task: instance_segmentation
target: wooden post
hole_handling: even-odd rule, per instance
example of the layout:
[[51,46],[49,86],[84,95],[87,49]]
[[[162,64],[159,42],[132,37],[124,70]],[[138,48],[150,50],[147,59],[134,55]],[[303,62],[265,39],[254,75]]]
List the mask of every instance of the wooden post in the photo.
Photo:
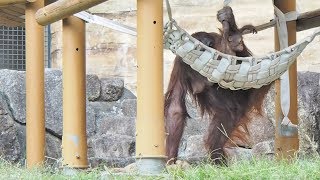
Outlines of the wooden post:
[[55,2],[48,5],[43,8],[39,9],[37,13],[36,14],[36,19],[39,24],[43,25],[47,25],[49,24],[70,16],[74,14],[87,9],[94,6],[106,1],[108,0],[59,0]]
[[164,109],[163,78],[163,39],[162,35],[163,27],[163,0],[137,0],[137,31],[138,35],[137,44],[138,70],[137,103],[136,141],[136,156],[139,169],[141,173],[159,173],[164,169],[165,149]]
[[26,77],[26,151],[27,167],[30,168],[41,165],[43,164],[45,156],[45,125],[44,94],[44,29],[42,26],[38,25],[35,19],[35,14],[38,9],[44,6],[44,0],[39,0],[33,3],[27,3],[26,6],[25,16],[26,20]]
[[[297,133],[291,136],[282,135],[281,130],[281,124],[283,117],[280,104],[280,80],[277,80],[275,84],[276,90],[276,94],[275,103],[276,107],[275,112],[276,127],[275,138],[275,151],[277,159],[286,159],[288,160],[295,157],[295,153],[299,150],[299,142]],[[288,117],[293,124],[298,124],[297,109],[297,66],[296,62],[289,68],[290,90],[290,109]],[[290,12],[296,10],[296,0],[275,0],[274,2],[277,7],[284,13]],[[296,43],[296,21],[292,21],[287,23],[288,33],[288,44],[291,45]],[[277,30],[275,28],[275,51],[278,51],[280,48]]]
[[86,55],[85,46],[85,22],[77,17],[72,16],[63,20],[63,127],[62,148],[63,164],[68,167],[75,168],[84,168],[88,167],[87,154],[86,120],[86,72],[85,59]]

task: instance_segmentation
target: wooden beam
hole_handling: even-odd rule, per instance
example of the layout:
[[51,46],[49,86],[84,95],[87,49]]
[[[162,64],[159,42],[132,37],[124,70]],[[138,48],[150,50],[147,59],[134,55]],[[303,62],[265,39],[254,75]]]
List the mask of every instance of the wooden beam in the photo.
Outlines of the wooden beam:
[[0,11],[4,11],[2,12],[6,13],[20,17],[21,16],[25,15],[25,10],[20,8],[16,6],[8,6],[10,7],[0,8]]
[[[297,32],[306,30],[320,26],[320,9],[319,9],[312,11],[303,13],[299,15],[298,16],[296,22],[297,20]],[[273,19],[269,21],[271,22],[266,23],[256,26],[257,31],[261,31],[275,26],[276,21]],[[248,34],[251,32],[245,31],[244,34]]]
[[41,25],[47,25],[70,16],[74,14],[87,9],[94,6],[106,1],[108,0],[59,0],[38,10],[36,14],[36,18],[37,22]]
[[11,12],[6,12],[2,10],[0,10],[0,16],[3,18],[7,19],[8,21],[12,21],[17,22],[21,24],[23,24],[25,20],[21,19],[22,18],[17,18],[17,15],[13,14],[9,13]]
[[4,17],[0,16],[0,23],[1,21],[0,25],[2,25],[8,27],[17,27],[22,25],[22,24],[16,21],[12,21]]
[[320,9],[318,9],[316,10],[304,13],[298,16],[297,23],[297,31],[301,31],[313,28],[318,27],[320,26]]
[[3,6],[7,6],[17,4],[21,4],[29,2],[34,2],[37,0],[1,0],[0,3],[0,7]]
[[[281,91],[280,89],[282,81],[276,79],[275,84],[275,89],[276,93],[275,100],[275,120],[276,124],[275,133],[275,150],[274,150],[277,160],[291,160],[295,158],[297,153],[299,149],[299,145],[298,132],[293,131],[287,126],[283,125],[284,117],[284,113],[281,107]],[[297,107],[297,62],[291,65],[288,71],[289,73],[290,91],[290,103],[288,117],[292,123],[296,125],[298,124]],[[296,0],[275,0],[274,3],[283,13],[291,12],[296,10]],[[287,22],[288,36],[288,44],[289,46],[296,43],[296,21]],[[276,27],[275,30],[275,51],[280,51],[280,42],[278,32]]]

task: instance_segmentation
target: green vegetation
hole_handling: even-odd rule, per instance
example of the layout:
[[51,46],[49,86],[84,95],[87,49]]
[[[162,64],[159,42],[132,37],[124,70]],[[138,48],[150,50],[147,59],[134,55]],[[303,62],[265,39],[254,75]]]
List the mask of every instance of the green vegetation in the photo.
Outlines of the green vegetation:
[[[192,180],[213,179],[242,179],[286,179],[290,180],[299,179],[320,179],[320,159],[318,156],[317,158],[301,159],[295,161],[291,163],[282,162],[278,162],[271,160],[264,159],[260,160],[242,161],[236,162],[227,167],[218,167],[213,165],[205,164],[193,166],[185,170],[181,169],[172,169],[164,176],[150,177],[146,177],[131,175],[123,175],[111,174],[102,168],[91,169],[84,171],[80,171],[71,176],[66,175],[60,170],[52,168],[26,170],[25,168],[18,165],[13,165],[0,159],[0,179],[6,179],[10,180],[25,179],[29,180],[40,179],[102,179],[118,179],[188,179]],[[106,174],[110,174],[107,177]]]
[[179,170],[172,172],[173,176],[179,179],[188,179],[192,180],[201,179],[242,179],[240,180],[249,179],[286,179],[290,180],[299,179],[320,179],[320,161],[319,157],[314,159],[300,159],[293,162],[294,163],[279,162],[263,159],[265,160],[261,160],[243,161],[237,162],[227,167],[218,167],[206,164],[195,167],[188,170],[187,171]]

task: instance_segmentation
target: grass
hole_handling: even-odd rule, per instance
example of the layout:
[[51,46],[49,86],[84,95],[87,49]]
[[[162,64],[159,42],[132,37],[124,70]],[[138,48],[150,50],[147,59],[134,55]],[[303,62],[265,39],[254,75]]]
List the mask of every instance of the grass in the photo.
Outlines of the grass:
[[[121,176],[114,174],[108,175],[109,179],[169,179],[188,179],[192,180],[213,179],[239,179],[243,180],[248,179],[286,179],[290,180],[299,179],[320,179],[320,157],[315,158],[303,159],[296,160],[292,163],[280,162],[265,159],[246,161],[242,161],[236,162],[227,167],[219,167],[208,164],[203,164],[191,167],[185,170],[181,169],[173,169],[169,170],[168,175],[164,177],[145,177],[134,175],[129,175]],[[40,179],[90,179],[100,179],[107,176],[101,176],[101,174],[110,174],[102,168],[91,169],[86,171],[81,171],[72,176],[65,175],[61,170],[50,168],[28,170],[18,165],[14,165],[0,159],[0,179],[12,180],[23,179],[29,180]]]
[[234,163],[227,167],[218,167],[206,164],[191,168],[187,171],[178,170],[174,172],[173,176],[179,179],[188,179],[192,180],[203,179],[242,179],[240,180],[249,179],[286,179],[290,180],[299,179],[320,179],[320,161],[319,157],[314,159],[300,159],[295,161],[291,163],[282,162],[278,162],[271,160],[264,159],[262,160],[242,161]]

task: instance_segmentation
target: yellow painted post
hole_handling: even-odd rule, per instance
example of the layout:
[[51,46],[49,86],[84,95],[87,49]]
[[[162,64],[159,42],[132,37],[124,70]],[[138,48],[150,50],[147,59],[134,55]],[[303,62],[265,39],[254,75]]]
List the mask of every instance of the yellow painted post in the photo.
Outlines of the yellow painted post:
[[75,168],[88,168],[87,151],[86,122],[86,68],[85,64],[86,62],[85,58],[86,54],[85,47],[85,22],[77,17],[72,16],[63,20],[63,126],[62,149],[63,164],[68,167]]
[[35,19],[35,14],[38,9],[44,7],[44,0],[39,0],[33,3],[27,3],[26,8],[25,15],[26,23],[25,28],[26,26],[26,151],[27,167],[30,168],[37,166],[41,166],[44,162],[45,154],[45,121],[44,98],[44,28],[37,23]]
[[[283,118],[283,115],[281,110],[280,99],[280,82],[278,79],[275,84],[276,91],[275,106],[276,104],[275,115],[276,124],[275,141],[275,150],[276,156],[278,160],[282,159],[289,160],[296,156],[295,155],[299,148],[299,141],[297,132],[291,136],[284,135],[281,133],[281,129],[280,125]],[[290,109],[288,117],[293,124],[298,124],[297,109],[297,64],[295,63],[289,68],[290,90]],[[296,10],[296,0],[275,0],[274,3],[283,13],[291,12]],[[291,45],[296,43],[296,21],[292,21],[287,23],[288,33],[288,44]],[[275,50],[278,51],[280,47],[277,30],[275,28]]]
[[155,173],[159,173],[164,170],[165,156],[165,139],[164,116],[163,77],[163,39],[162,34],[163,28],[163,0],[137,0],[137,46],[138,68],[137,105],[136,139],[136,156],[139,169],[141,173],[147,173],[151,174]]

